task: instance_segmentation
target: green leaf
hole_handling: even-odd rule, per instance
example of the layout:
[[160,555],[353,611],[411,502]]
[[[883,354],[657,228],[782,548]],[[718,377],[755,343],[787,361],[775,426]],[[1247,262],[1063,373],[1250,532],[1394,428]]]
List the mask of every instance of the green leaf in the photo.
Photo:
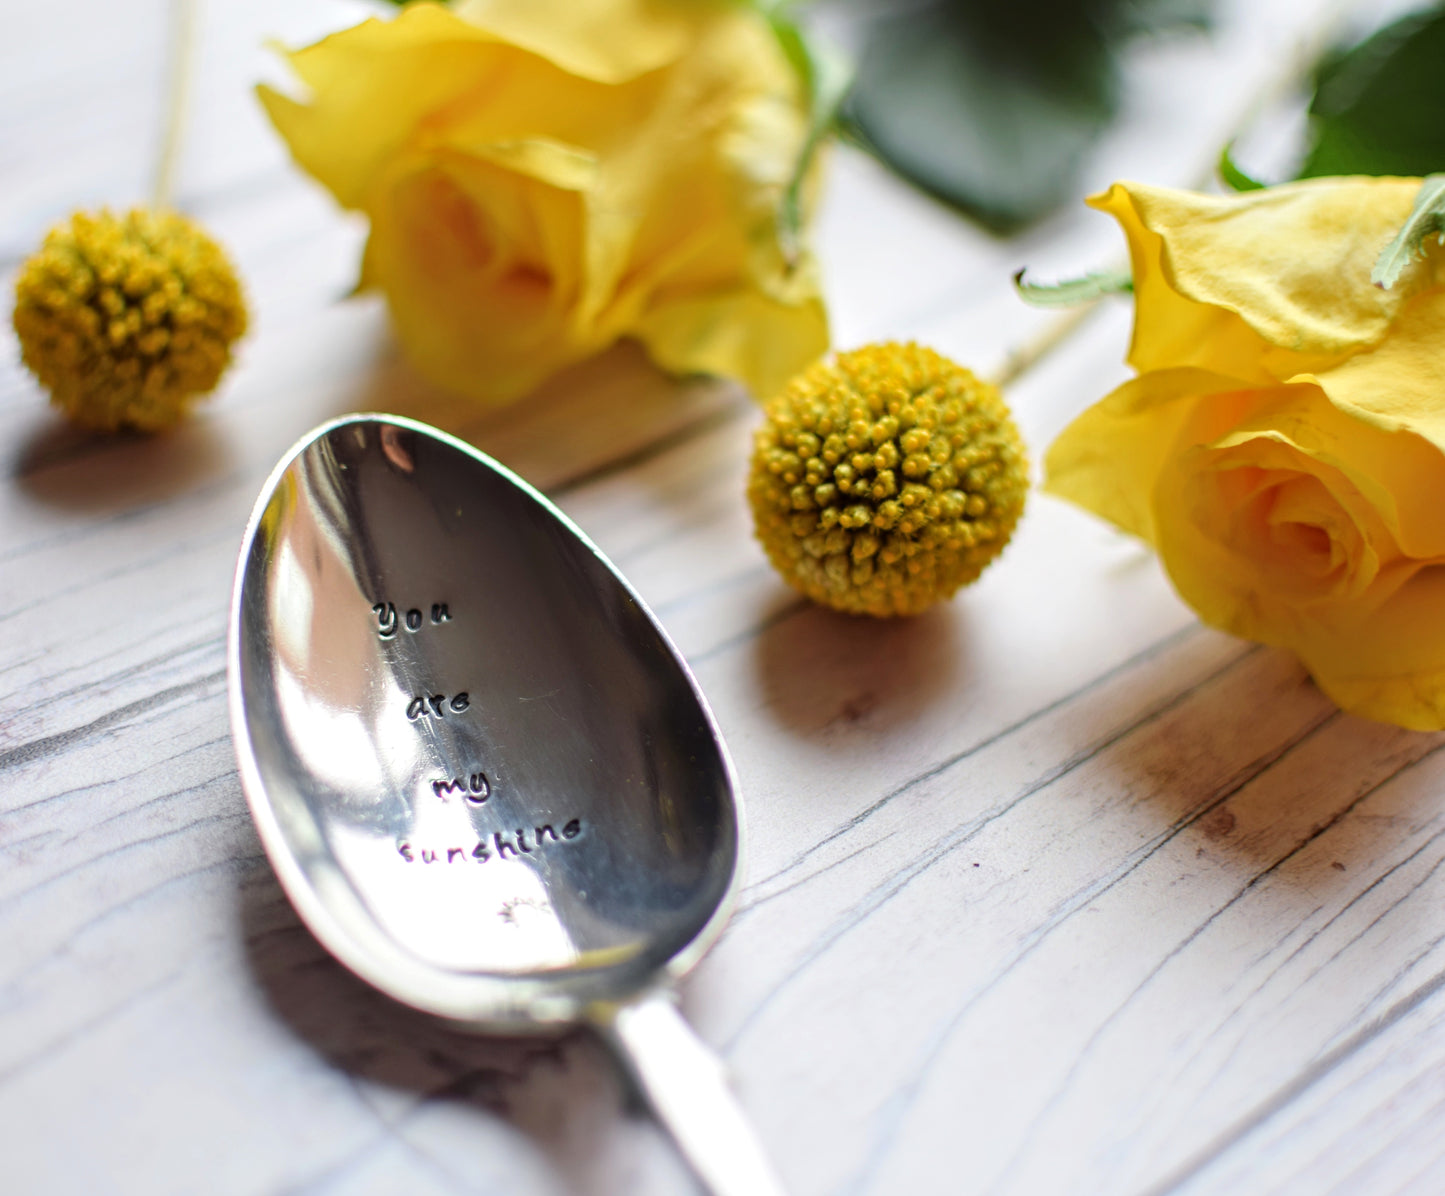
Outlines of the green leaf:
[[1222,149],[1217,169],[1222,181],[1235,192],[1242,192],[1265,189],[1267,185],[1249,175],[1239,168],[1232,158],[1233,144],[1232,140]]
[[1424,256],[1427,237],[1436,234],[1441,242],[1445,242],[1445,175],[1433,175],[1424,180],[1411,214],[1398,234],[1381,253],[1372,272],[1371,281],[1377,286],[1387,290],[1392,287],[1410,262]]
[[879,19],[859,63],[857,80],[844,111],[863,143],[916,184],[957,205],[997,232],[1009,232],[1043,215],[1069,195],[1085,151],[1116,111],[1118,84],[1109,48],[1097,32],[1072,39],[1043,37],[1033,44],[949,4]]
[[1325,60],[1316,75],[1316,90],[1311,106],[1311,143],[1299,178],[1349,174],[1422,176],[1445,169],[1445,11],[1436,8],[1398,21],[1353,48]]
[[901,174],[1000,232],[1014,231],[1076,195],[1078,169],[1097,136],[1115,115],[1120,89],[1116,52],[1123,41],[1143,27],[1158,28],[1159,12],[1172,21],[1197,19],[1199,3],[1182,6],[1178,0],[1003,0],[921,0],[879,18],[869,27],[855,82],[843,112],[848,131]]
[[792,264],[801,252],[804,191],[808,174],[820,148],[837,127],[840,108],[852,82],[852,64],[830,44],[810,32],[790,17],[788,0],[758,0],[758,6],[768,20],[786,55],[803,80],[808,95],[809,115],[808,131],[780,203],[777,221],[779,240],[785,259]]
[[1133,293],[1133,279],[1128,269],[1092,271],[1079,278],[1050,284],[1038,284],[1024,281],[1025,270],[1019,270],[1012,276],[1016,290],[1023,300],[1035,306],[1048,308],[1073,306],[1092,302],[1106,295]]

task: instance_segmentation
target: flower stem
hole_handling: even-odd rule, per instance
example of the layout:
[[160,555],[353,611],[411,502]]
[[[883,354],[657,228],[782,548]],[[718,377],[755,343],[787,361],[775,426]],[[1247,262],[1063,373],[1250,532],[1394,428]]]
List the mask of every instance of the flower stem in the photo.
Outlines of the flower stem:
[[152,203],[157,209],[170,206],[173,193],[181,143],[188,109],[196,56],[198,0],[171,0],[172,23],[169,82],[165,114],[165,123],[152,192]]
[[1054,351],[1072,338],[1074,334],[1093,313],[1100,300],[1096,297],[1055,316],[1033,337],[1010,350],[1001,367],[988,379],[1001,390],[1005,390]]

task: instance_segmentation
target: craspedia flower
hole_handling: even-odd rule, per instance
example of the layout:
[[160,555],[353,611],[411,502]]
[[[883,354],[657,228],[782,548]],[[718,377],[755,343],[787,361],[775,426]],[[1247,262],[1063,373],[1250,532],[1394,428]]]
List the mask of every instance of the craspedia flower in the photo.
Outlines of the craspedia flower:
[[767,406],[765,422],[756,436],[748,490],[758,536],[772,563],[789,582],[813,600],[843,611],[880,616],[916,614],[974,580],[1007,543],[1022,511],[1028,486],[1025,449],[997,388],[929,349],[912,343],[873,345],[819,362],[796,378]]
[[49,232],[40,250],[25,262],[18,277],[13,321],[24,362],[72,421],[95,430],[157,430],[179,421],[193,398],[214,388],[230,362],[232,343],[245,332],[247,317],[239,281],[223,250],[194,222],[172,211],[135,209],[123,215],[78,213]]

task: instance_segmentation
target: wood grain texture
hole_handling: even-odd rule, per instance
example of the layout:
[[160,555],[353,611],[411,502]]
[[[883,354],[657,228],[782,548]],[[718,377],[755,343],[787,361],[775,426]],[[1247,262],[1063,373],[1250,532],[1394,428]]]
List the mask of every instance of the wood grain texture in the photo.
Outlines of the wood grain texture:
[[[651,1196],[692,1191],[690,1180],[589,1037],[506,1041],[462,1037],[375,994],[330,960],[295,918],[260,851],[237,782],[225,710],[223,637],[233,558],[256,491],[281,451],[322,418],[368,408],[412,414],[465,436],[550,492],[627,573],[693,664],[737,760],[749,809],[751,874],[736,921],[684,988],[687,1013],[733,1065],[739,1090],[792,1189],[801,1196],[992,1193],[1437,1193],[1445,1189],[1445,760],[1441,741],[1338,715],[1289,657],[1199,628],[1146,554],[1077,511],[1038,495],[1003,561],[950,606],[909,622],[874,624],[807,607],[773,577],[751,535],[740,489],[755,408],[734,386],[662,379],[627,345],[575,369],[508,411],[485,413],[426,387],[399,359],[375,300],[346,301],[363,231],[290,167],[248,94],[253,81],[280,75],[262,40],[303,41],[374,10],[361,3],[217,0],[205,6],[200,77],[178,197],[229,245],[246,275],[256,319],[239,368],[193,423],[162,439],[91,440],[59,425],[0,332],[0,636],[0,1136],[5,1192],[412,1194]],[[20,257],[69,206],[141,199],[159,126],[168,5],[75,3],[16,8],[0,48],[0,255],[7,290]],[[1109,221],[1077,210],[1016,241],[991,240],[854,153],[839,151],[818,232],[840,344],[911,335],[986,370],[1043,327],[1007,293],[1017,265],[1066,274],[1118,252]],[[1225,3],[1214,40],[1143,47],[1130,71],[1127,118],[1089,167],[1091,187],[1119,175],[1192,182],[1326,4]],[[1035,451],[1075,412],[1121,378],[1128,311],[1108,307],[1010,394]]]

